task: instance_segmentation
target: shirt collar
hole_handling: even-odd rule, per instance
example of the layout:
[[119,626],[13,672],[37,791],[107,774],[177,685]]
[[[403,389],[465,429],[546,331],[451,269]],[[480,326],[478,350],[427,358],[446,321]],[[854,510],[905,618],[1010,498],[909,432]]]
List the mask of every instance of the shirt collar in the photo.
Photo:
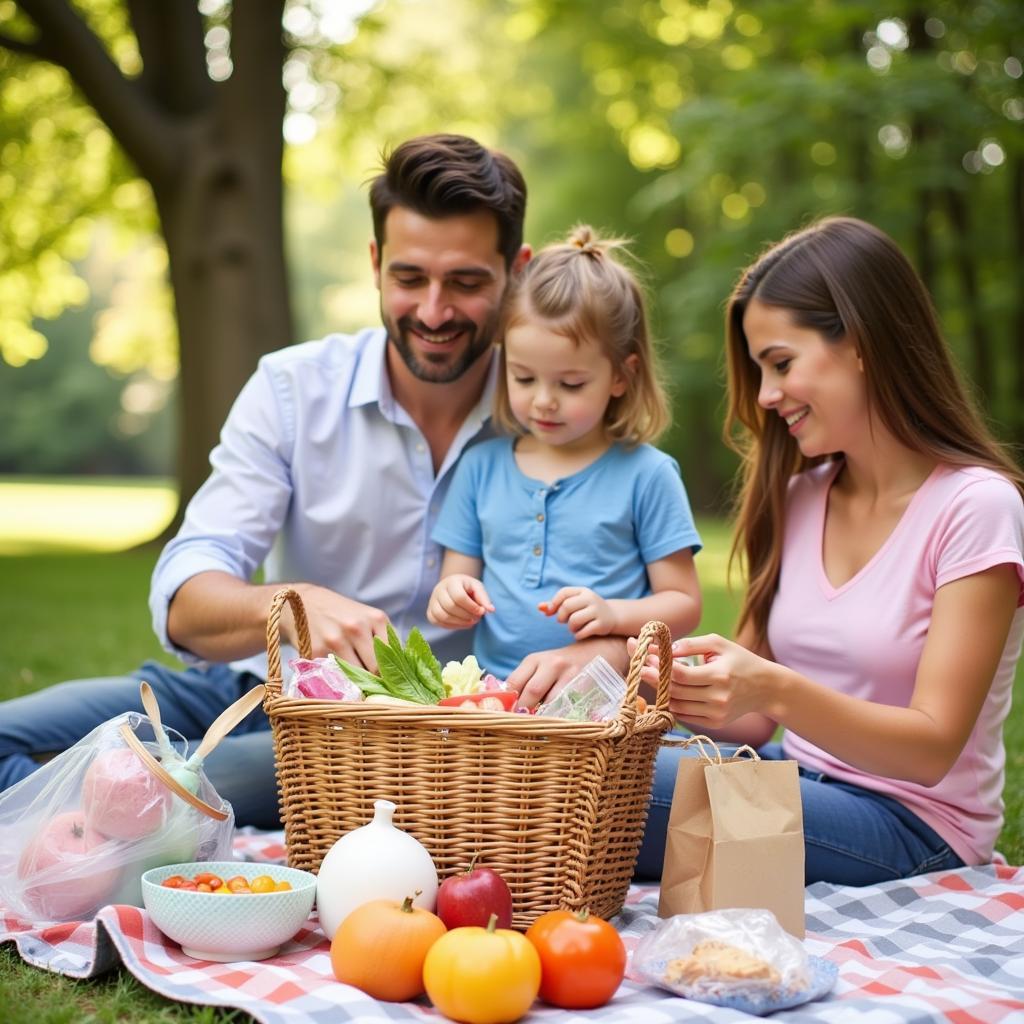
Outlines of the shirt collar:
[[[390,418],[394,417],[395,404],[386,367],[387,334],[385,328],[381,327],[374,330],[360,355],[349,396],[348,405],[354,407],[377,403],[384,414]],[[467,423],[472,423],[476,430],[490,416],[500,361],[496,349],[492,354],[492,358],[481,397],[467,418]]]
[[391,390],[386,371],[386,353],[387,337],[385,328],[381,327],[372,331],[368,340],[359,355],[358,362],[349,395],[348,405],[352,408],[368,404],[393,405]]

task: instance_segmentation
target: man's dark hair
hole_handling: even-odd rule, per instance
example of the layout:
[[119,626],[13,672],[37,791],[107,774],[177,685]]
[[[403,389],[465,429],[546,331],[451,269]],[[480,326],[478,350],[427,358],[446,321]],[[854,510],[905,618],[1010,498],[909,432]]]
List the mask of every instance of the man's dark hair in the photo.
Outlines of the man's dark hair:
[[387,213],[395,206],[407,208],[423,216],[437,219],[483,210],[493,212],[498,225],[498,248],[507,266],[511,266],[522,245],[527,190],[522,174],[509,156],[487,149],[469,137],[452,134],[433,134],[406,140],[384,158],[382,173],[371,180],[370,199],[375,239],[379,250],[383,247]]

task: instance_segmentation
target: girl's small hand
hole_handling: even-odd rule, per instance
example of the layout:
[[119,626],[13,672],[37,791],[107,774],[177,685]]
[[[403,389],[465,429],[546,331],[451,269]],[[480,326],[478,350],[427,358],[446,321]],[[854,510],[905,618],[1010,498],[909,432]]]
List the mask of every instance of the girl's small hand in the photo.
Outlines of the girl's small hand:
[[448,629],[461,629],[473,627],[484,614],[495,610],[481,581],[465,574],[455,574],[443,577],[435,587],[428,604],[427,617],[430,622]]
[[[672,646],[673,659],[669,704],[670,709],[676,717],[697,727],[713,730],[720,729],[748,713],[771,714],[770,682],[774,663],[755,655],[744,647],[715,634],[679,639]],[[641,673],[641,679],[656,687],[658,680],[658,654],[651,652]],[[678,659],[702,654],[705,664],[692,666]],[[635,641],[630,641],[629,651],[635,650]]]
[[577,641],[591,637],[607,635],[615,631],[615,615],[609,603],[589,588],[577,587],[562,587],[552,599],[539,608],[546,614],[557,616],[558,621],[567,624]]

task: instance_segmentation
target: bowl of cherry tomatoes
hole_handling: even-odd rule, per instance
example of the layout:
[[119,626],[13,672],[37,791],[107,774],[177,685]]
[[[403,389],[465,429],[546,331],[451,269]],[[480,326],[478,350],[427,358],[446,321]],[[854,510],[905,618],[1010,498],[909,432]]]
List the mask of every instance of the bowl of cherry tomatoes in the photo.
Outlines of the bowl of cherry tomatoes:
[[142,875],[142,901],[154,924],[169,938],[181,945],[183,953],[196,959],[220,962],[253,961],[271,957],[305,925],[314,903],[317,877],[308,872],[279,865],[224,861],[174,864],[152,869]]

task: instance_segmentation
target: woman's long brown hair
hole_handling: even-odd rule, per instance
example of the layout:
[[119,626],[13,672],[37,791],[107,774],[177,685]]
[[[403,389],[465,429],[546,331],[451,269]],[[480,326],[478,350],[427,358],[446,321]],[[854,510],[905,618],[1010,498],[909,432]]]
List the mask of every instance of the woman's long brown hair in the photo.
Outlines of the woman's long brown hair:
[[796,325],[817,331],[827,340],[855,339],[864,368],[869,409],[901,444],[947,465],[987,467],[1006,476],[1024,496],[1024,473],[986,427],[957,372],[926,289],[900,248],[882,231],[858,219],[837,217],[820,221],[771,247],[743,273],[729,301],[726,319],[729,406],[724,431],[725,440],[742,458],[731,560],[742,554],[749,582],[736,629],[749,631],[757,644],[766,644],[768,618],[779,581],[787,492],[792,475],[839,456],[803,457],[781,417],[757,404],[761,372],[750,356],[742,321],[751,298],[787,311]]

